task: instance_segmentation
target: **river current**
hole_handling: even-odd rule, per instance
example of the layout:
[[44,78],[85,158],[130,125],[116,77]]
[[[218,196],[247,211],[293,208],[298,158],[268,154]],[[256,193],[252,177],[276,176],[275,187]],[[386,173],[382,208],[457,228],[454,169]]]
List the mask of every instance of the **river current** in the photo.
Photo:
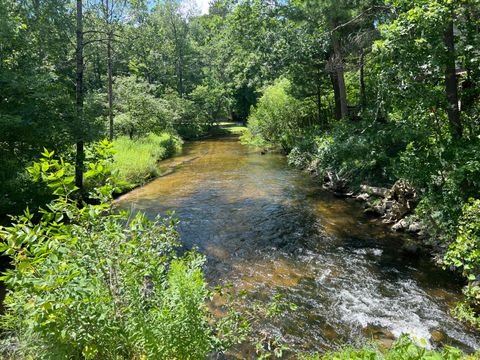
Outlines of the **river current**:
[[206,275],[211,284],[233,283],[236,289],[246,289],[259,298],[265,299],[279,292],[298,305],[298,309],[286,317],[274,330],[293,346],[308,350],[329,350],[339,343],[355,343],[366,338],[375,338],[385,343],[405,332],[413,338],[424,339],[431,348],[450,343],[469,352],[479,347],[480,339],[473,331],[450,316],[450,307],[461,298],[459,281],[435,266],[426,258],[402,250],[402,237],[363,213],[363,207],[353,200],[341,199],[323,190],[314,179],[288,166],[284,157],[277,154],[262,155],[258,150],[241,144],[233,137],[187,143],[181,155],[160,164],[166,175],[120,198],[119,203],[122,208],[145,212],[152,217],[172,210],[180,221],[179,228],[182,240],[188,248],[195,246],[207,256]]

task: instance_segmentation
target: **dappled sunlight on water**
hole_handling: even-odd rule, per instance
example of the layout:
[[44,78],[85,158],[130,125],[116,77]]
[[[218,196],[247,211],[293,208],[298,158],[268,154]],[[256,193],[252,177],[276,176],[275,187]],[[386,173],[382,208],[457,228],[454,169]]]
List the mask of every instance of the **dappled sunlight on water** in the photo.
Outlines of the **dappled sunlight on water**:
[[284,158],[275,154],[262,155],[254,149],[243,146],[234,138],[201,141],[187,144],[183,154],[160,164],[166,175],[122,197],[119,201],[120,207],[144,211],[153,217],[172,209],[180,220],[179,230],[186,247],[196,246],[208,259],[206,274],[212,284],[234,283],[235,288],[249,290],[254,298],[264,299],[280,292],[299,306],[298,310],[286,316],[272,326],[290,343],[308,350],[329,349],[338,342],[353,342],[364,337],[394,338],[403,332],[426,339],[433,347],[440,344],[432,339],[432,332],[441,333],[441,344],[450,343],[468,350],[478,347],[479,339],[475,334],[449,315],[449,306],[460,297],[459,286],[450,275],[433,266],[427,259],[416,257],[401,251],[402,239],[377,221],[364,215],[361,205],[352,200],[340,199],[325,191],[312,179],[298,171],[288,167]]

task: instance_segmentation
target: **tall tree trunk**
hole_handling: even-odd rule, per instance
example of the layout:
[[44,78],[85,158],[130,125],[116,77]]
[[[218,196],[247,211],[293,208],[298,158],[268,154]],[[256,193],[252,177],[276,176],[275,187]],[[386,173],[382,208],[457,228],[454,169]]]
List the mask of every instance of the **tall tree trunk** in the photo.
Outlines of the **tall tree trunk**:
[[178,61],[179,67],[178,71],[179,81],[179,89],[180,97],[183,98],[184,94],[184,89],[183,68],[184,64],[182,63],[184,62],[183,57],[183,50],[180,51],[179,59],[179,63]]
[[[460,87],[460,112],[468,112],[474,110],[475,100],[480,96],[480,86],[476,86],[475,65],[471,62],[466,62],[465,67],[466,75]],[[480,9],[476,10],[472,5],[472,7],[464,5],[465,23],[468,24],[472,24],[470,28],[466,30],[466,35],[465,43],[474,43],[477,35],[480,31],[480,26],[474,26],[476,17],[477,19],[480,15]],[[466,56],[473,58],[475,49],[468,51]],[[466,124],[471,130],[471,123]]]
[[318,120],[318,124],[320,125],[324,125],[322,119],[322,111],[321,92],[321,81],[320,68],[317,68],[316,91],[317,102]]
[[102,73],[103,69],[101,67],[100,54],[96,53],[98,54],[95,54],[95,58],[93,64],[94,68],[93,71],[95,78],[95,87],[98,88],[102,87]]
[[360,93],[360,109],[364,109],[366,105],[366,92],[365,85],[364,70],[364,66],[365,54],[363,50],[360,55],[359,63],[360,77],[359,89]]
[[449,122],[450,131],[453,139],[459,140],[462,136],[463,130],[460,117],[458,90],[458,81],[456,75],[455,53],[454,32],[454,27],[453,18],[448,22],[444,37],[444,41],[447,51],[445,74],[445,89],[448,106],[447,111]]
[[338,105],[339,109],[337,111],[341,118],[348,116],[348,110],[346,89],[344,75],[344,70],[343,57],[341,52],[340,44],[337,35],[333,34],[334,63],[334,68],[335,74],[334,79],[336,83],[338,100]]
[[108,102],[109,132],[109,140],[113,142],[114,132],[113,107],[113,71],[112,48],[112,32],[113,31],[109,30],[107,38],[107,63],[108,71],[107,69],[108,75]]
[[84,157],[85,157],[84,150],[84,143],[83,104],[83,73],[84,69],[83,64],[83,7],[82,0],[76,0],[76,12],[77,10],[76,19],[76,99],[77,131],[76,155],[75,170],[75,184],[79,189],[83,189],[83,179]]
[[336,72],[332,72],[334,73],[331,73],[331,79],[333,87],[334,92],[335,112],[335,117],[338,121],[342,118],[341,105],[340,96]]

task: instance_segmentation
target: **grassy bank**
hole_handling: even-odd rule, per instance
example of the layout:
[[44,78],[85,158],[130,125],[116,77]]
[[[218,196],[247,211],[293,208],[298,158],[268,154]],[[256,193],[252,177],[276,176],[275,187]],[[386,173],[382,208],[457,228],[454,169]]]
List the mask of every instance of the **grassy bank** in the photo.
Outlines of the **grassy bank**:
[[118,172],[119,180],[127,183],[131,186],[141,185],[150,179],[159,175],[159,170],[157,165],[158,161],[171,157],[181,150],[182,144],[182,140],[176,136],[168,133],[163,133],[159,135],[155,134],[150,134],[142,138],[132,140],[126,136],[121,137],[115,140],[114,145],[115,154],[114,155],[114,167]]
[[220,122],[218,125],[220,129],[221,129],[228,135],[241,135],[245,133],[248,129],[248,128],[241,123],[235,122]]

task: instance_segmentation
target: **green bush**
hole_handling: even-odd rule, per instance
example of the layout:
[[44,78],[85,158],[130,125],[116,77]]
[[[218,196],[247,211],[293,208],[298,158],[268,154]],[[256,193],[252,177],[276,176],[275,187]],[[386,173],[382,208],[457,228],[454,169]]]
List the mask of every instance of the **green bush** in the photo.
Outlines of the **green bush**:
[[327,131],[314,128],[310,129],[307,133],[296,140],[295,145],[289,156],[289,161],[292,165],[303,167],[310,162],[314,162],[319,174],[323,174],[327,172],[334,172],[344,179],[351,188],[357,188],[359,184],[364,183],[379,186],[388,186],[394,183],[396,179],[396,165],[401,152],[412,139],[417,139],[422,134],[406,129],[400,134],[397,125],[363,120],[349,123],[343,121],[335,124]]
[[464,289],[465,298],[463,302],[458,305],[454,311],[457,316],[467,321],[480,328],[480,200],[473,200],[465,204],[458,229],[458,235],[447,251],[444,261],[446,265],[452,266],[460,270],[468,282],[467,286]]
[[306,169],[310,164],[312,160],[312,156],[310,152],[306,151],[302,151],[299,147],[294,147],[288,155],[288,164],[297,168],[302,169]]
[[405,334],[393,344],[392,348],[386,351],[380,351],[376,345],[367,346],[361,349],[348,348],[334,352],[330,352],[324,355],[305,355],[298,357],[303,360],[401,360],[471,360],[478,359],[478,354],[469,356],[464,354],[460,350],[446,345],[443,351],[432,351],[418,345],[410,340]]
[[188,95],[196,105],[200,113],[206,122],[215,122],[220,118],[228,116],[228,110],[229,100],[224,89],[217,84],[216,86],[203,85],[199,85]]
[[[75,199],[74,172],[73,166],[60,160],[53,160],[53,152],[44,151],[42,160],[29,169],[34,177],[41,180],[51,188],[56,196],[34,222],[34,215],[27,212],[16,219],[11,227],[0,228],[1,250],[12,259],[13,268],[7,270],[3,278],[9,290],[5,300],[6,314],[0,319],[7,336],[3,341],[1,350],[4,357],[46,359],[130,359],[134,358],[165,359],[203,359],[213,348],[214,332],[208,321],[206,302],[209,295],[201,269],[204,259],[194,252],[178,258],[174,252],[179,243],[174,221],[170,218],[151,221],[140,213],[132,218],[125,212],[115,213],[109,197],[115,186],[105,161],[90,164],[85,178],[104,186],[97,187],[90,196],[98,200],[98,205],[80,203]],[[105,142],[99,150],[105,155],[110,153],[110,145]]]
[[458,142],[453,142],[438,139],[433,135],[421,141],[417,141],[409,144],[400,156],[397,168],[397,173],[408,180],[418,189],[422,189],[422,200],[417,209],[417,213],[428,227],[432,239],[447,244],[451,243],[457,235],[459,220],[462,214],[463,204],[471,197],[476,198],[480,192],[480,162],[477,155],[480,148],[480,139],[474,138]]
[[120,181],[129,183],[135,185],[142,184],[151,178],[159,175],[158,161],[165,159],[172,156],[181,149],[181,140],[177,137],[168,133],[164,133],[160,135],[150,134],[145,137],[133,140],[126,136],[121,137],[115,140],[114,144],[113,167],[118,170],[118,176]]
[[156,87],[134,76],[120,77],[116,79],[115,94],[115,114],[114,125],[118,135],[127,135],[132,139],[142,137],[151,132],[159,134],[165,131],[174,131],[184,138],[189,139],[197,138],[208,133],[219,116],[225,115],[226,98],[224,93],[218,88],[211,88],[207,86],[198,86],[187,98],[179,97],[176,92],[168,90],[159,97]]
[[259,143],[265,142],[280,145],[285,150],[289,151],[294,146],[295,142],[302,134],[301,128],[311,115],[310,108],[307,104],[293,97],[290,93],[291,84],[289,80],[285,78],[280,78],[272,85],[267,87],[260,98],[256,107],[252,109],[248,121],[248,127],[251,134],[260,138]]

